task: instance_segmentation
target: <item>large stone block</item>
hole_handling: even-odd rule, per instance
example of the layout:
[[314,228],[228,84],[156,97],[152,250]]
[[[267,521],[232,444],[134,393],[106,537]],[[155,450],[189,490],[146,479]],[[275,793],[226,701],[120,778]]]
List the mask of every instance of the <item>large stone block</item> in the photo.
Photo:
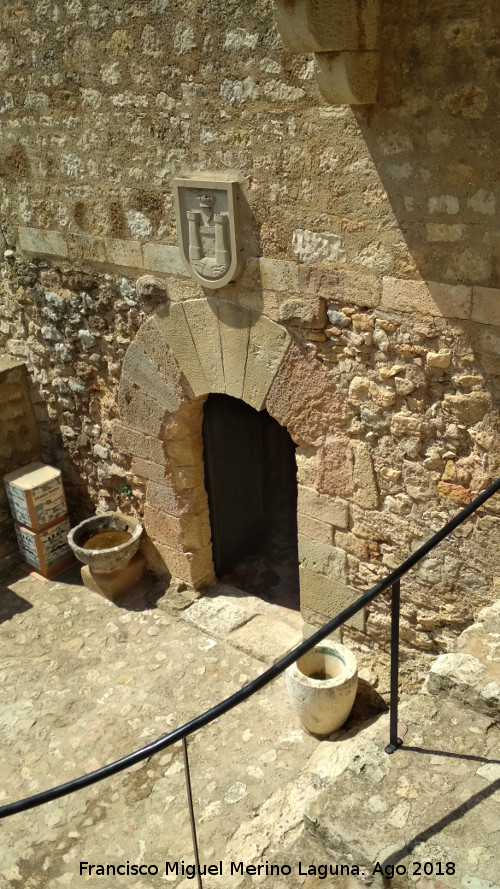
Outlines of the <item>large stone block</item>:
[[180,397],[184,394],[182,376],[178,365],[172,353],[166,346],[165,341],[153,317],[142,325],[137,334],[134,342],[139,344],[153,366],[158,372],[173,395]]
[[33,228],[19,227],[18,231],[20,248],[25,251],[33,254],[48,255],[64,257],[68,257],[68,245],[65,237],[57,232],[40,230]]
[[219,325],[226,394],[238,398],[242,398],[247,358],[249,337],[252,320],[256,320],[257,316],[247,309],[226,300],[221,300],[218,304],[217,310],[219,319]]
[[379,60],[379,53],[374,51],[364,52],[324,52],[316,54],[317,69],[317,82],[321,93],[326,100],[333,105],[347,104],[352,105],[362,105],[375,103],[377,97]]
[[337,498],[333,498],[327,495],[319,493],[315,490],[298,484],[298,489],[297,512],[306,515],[320,521],[334,525],[339,528],[346,529],[349,524],[349,507],[348,503]]
[[332,579],[341,580],[345,579],[346,563],[346,556],[345,552],[337,548],[303,536],[304,535],[298,534],[298,554],[300,563],[306,568],[316,573],[321,574]]
[[164,417],[166,412],[165,406],[146,394],[144,390],[136,385],[133,379],[122,373],[120,381],[118,400],[121,418],[124,425],[154,437],[160,437]]
[[290,325],[298,325],[321,330],[325,328],[327,320],[326,307],[325,301],[319,298],[310,299],[298,297],[285,300],[280,306],[279,313],[279,320],[284,323]]
[[146,503],[151,507],[159,509],[174,516],[193,515],[206,513],[208,508],[206,491],[202,485],[180,492],[176,491],[165,479],[165,483],[155,480],[148,480],[146,491]]
[[191,402],[187,401],[183,403],[180,409],[174,414],[168,414],[165,419],[164,431],[165,439],[170,443],[174,441],[187,441],[193,439],[198,439],[202,434],[203,408],[205,399],[202,397]]
[[366,307],[374,307],[380,304],[381,296],[382,280],[380,276],[366,272],[348,270],[330,269],[323,266],[312,267],[308,283],[308,293],[336,303],[340,307],[346,303]]
[[500,289],[495,288],[477,287],[473,287],[472,302],[472,320],[481,323],[495,325],[500,325]]
[[356,503],[369,509],[371,508],[376,509],[379,505],[379,493],[371,455],[368,447],[363,441],[352,441],[351,446],[354,458],[354,470],[353,475],[354,485],[353,498]]
[[[496,358],[500,357],[500,338],[498,334],[498,328],[494,325],[489,325],[472,323],[466,326],[466,331],[470,338],[474,348],[481,353],[481,361],[487,373],[496,373],[495,370],[490,371],[486,363],[491,355]],[[495,361],[489,361],[488,363],[493,369],[495,366]]]
[[211,532],[208,514],[203,515],[199,514],[195,515],[185,514],[178,517],[146,504],[144,512],[144,525],[149,536],[156,541],[173,548],[177,548],[187,551],[193,551],[201,549],[209,545],[211,538]]
[[243,392],[243,399],[257,410],[261,410],[271,385],[291,341],[291,337],[284,328],[272,321],[262,316],[252,326],[250,332]]
[[182,466],[198,466],[202,464],[203,460],[203,441],[201,435],[188,438],[168,438],[165,447],[166,453],[171,464]]
[[336,436],[328,436],[318,452],[318,462],[316,476],[316,486],[319,491],[332,496],[349,497],[354,489],[353,466],[353,454],[350,441],[346,436],[340,435]]
[[210,391],[214,392],[225,393],[225,385],[217,307],[217,300],[213,298],[206,299],[190,300],[184,303],[184,310],[201,366]]
[[430,282],[404,280],[391,277],[383,277],[381,306],[405,312],[464,319],[470,318],[472,293],[471,287]]
[[234,302],[240,306],[255,312],[257,316],[263,315],[274,321],[278,321],[280,299],[280,295],[277,291],[263,290],[258,286],[252,289],[236,284],[231,291],[231,296]]
[[215,578],[212,556],[211,547],[207,546],[195,552],[182,552],[159,543],[155,546],[170,574],[198,588],[202,588],[214,582]]
[[295,443],[303,447],[316,446],[321,442],[329,430],[335,430],[342,426],[348,415],[348,410],[335,391],[335,381],[330,371],[325,368],[323,364],[307,355],[299,345],[293,341],[287,351],[272,384],[266,399],[267,410],[282,426],[286,426]]
[[147,533],[152,540],[165,544],[172,548],[182,549],[182,534],[180,518],[157,508],[147,503],[144,509],[144,526]]
[[[338,580],[329,578],[314,572],[301,565],[299,569],[301,609],[306,619],[313,618],[311,612],[326,621],[334,617],[359,598],[359,593]],[[364,631],[364,608],[347,622],[348,626]]]
[[484,677],[487,671],[486,664],[472,654],[465,652],[442,653],[433,664],[428,674],[425,685],[425,692],[434,695],[445,695],[459,701],[463,705],[491,713],[493,709],[488,706],[488,702],[482,694],[484,682]]
[[167,305],[161,308],[154,317],[154,321],[172,352],[178,364],[185,376],[194,394],[198,396],[210,391],[193,339],[192,334],[184,313],[183,303]]
[[101,263],[105,263],[107,259],[105,245],[102,238],[89,235],[83,235],[69,234],[67,239],[69,259],[77,262],[81,260]]
[[287,48],[296,53],[323,52],[349,50],[370,50],[376,48],[379,0],[292,0],[275,0],[277,26],[283,42]]
[[81,571],[82,580],[86,588],[112,601],[116,600],[125,594],[130,594],[134,592],[140,595],[144,593],[145,585],[144,575],[146,570],[146,560],[143,554],[139,552],[134,555],[129,563],[124,567],[105,574],[94,572],[86,565],[82,566]]
[[165,460],[162,441],[157,438],[146,435],[134,428],[132,428],[117,420],[112,423],[112,434],[113,444],[116,450],[147,460],[160,465],[164,464]]
[[193,465],[186,465],[182,466],[172,463],[169,468],[167,477],[171,479],[174,489],[179,492],[187,491],[198,487],[204,483],[204,464],[200,461]]
[[158,510],[176,517],[180,516],[183,510],[189,509],[190,504],[180,502],[180,498],[166,479],[162,481],[155,479],[149,479],[146,488],[146,507]]
[[131,240],[111,239],[105,239],[106,260],[111,264],[126,268],[139,269],[143,269],[143,263],[141,245],[139,242]]
[[298,513],[297,518],[298,533],[308,538],[330,545],[334,543],[334,527],[330,524],[324,522],[312,517]]
[[142,246],[144,265],[145,269],[169,275],[187,277],[187,272],[182,261],[178,247],[151,243],[146,243]]
[[181,401],[181,393],[172,389],[154,367],[136,340],[129,347],[126,353],[122,368],[122,374],[130,380],[148,396],[152,398],[170,412],[174,412],[179,408]]
[[260,282],[262,289],[267,290],[295,294],[300,292],[301,288],[300,277],[300,264],[296,262],[274,260],[266,258],[260,258],[259,263]]
[[134,456],[131,465],[131,470],[134,475],[141,479],[157,481],[164,483],[165,481],[165,466],[150,461],[143,458]]

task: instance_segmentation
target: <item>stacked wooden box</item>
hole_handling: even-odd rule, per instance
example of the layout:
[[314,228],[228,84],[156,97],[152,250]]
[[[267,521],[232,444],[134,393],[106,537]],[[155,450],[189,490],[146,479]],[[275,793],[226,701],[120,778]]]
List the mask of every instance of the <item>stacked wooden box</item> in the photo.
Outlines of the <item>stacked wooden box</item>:
[[6,475],[4,479],[10,510],[13,516],[20,553],[28,565],[47,578],[51,578],[73,564],[74,558],[67,541],[70,526],[60,471],[43,463],[35,462]]

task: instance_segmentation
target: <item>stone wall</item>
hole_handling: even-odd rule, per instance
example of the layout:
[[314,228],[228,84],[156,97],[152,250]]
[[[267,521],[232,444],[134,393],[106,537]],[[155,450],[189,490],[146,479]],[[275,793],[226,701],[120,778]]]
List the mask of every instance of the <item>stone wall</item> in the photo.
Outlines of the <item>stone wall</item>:
[[[438,5],[432,0],[381,0],[379,29],[382,59],[377,104],[365,109],[328,106],[318,93],[312,57],[291,54],[283,48],[275,27],[273,0],[200,4],[190,0],[152,0],[148,2],[45,1],[3,5],[0,59],[4,232],[10,244],[17,242],[17,224],[64,234],[69,259],[105,257],[91,239],[96,236],[106,239],[106,255],[124,263],[119,241],[129,239],[160,245],[176,243],[171,181],[179,172],[233,173],[244,185],[247,205],[246,246],[249,254],[305,262],[315,259],[405,278],[499,286],[498,185],[496,155],[498,140],[498,9],[495,0],[460,0]],[[129,253],[128,264],[134,265],[138,250]]]
[[[8,473],[40,458],[40,453],[37,426],[30,398],[30,382],[26,366],[20,361],[3,357],[0,360],[0,480]],[[4,484],[1,480],[0,491],[0,575],[5,574],[19,559],[19,555],[12,517],[10,513]]]
[[[74,520],[93,510],[119,508],[150,517],[150,541],[166,568],[173,570],[156,545],[150,493],[156,481],[166,486],[170,471],[164,436],[141,441],[124,419],[118,389],[126,352],[156,311],[205,298],[180,261],[172,201],[172,180],[178,176],[226,176],[239,181],[245,268],[242,279],[212,297],[262,316],[287,331],[290,345],[266,396],[266,409],[288,429],[298,448],[300,557],[309,592],[306,617],[316,621],[333,610],[332,580],[344,600],[367,587],[395,565],[499,473],[500,251],[496,149],[498,142],[498,13],[493,2],[454,0],[443,9],[428,0],[382,0],[379,23],[381,64],[377,103],[369,108],[329,107],[318,93],[312,56],[289,54],[277,36],[272,2],[209,4],[155,0],[148,3],[51,3],[5,5],[0,61],[3,79],[1,212],[4,243],[0,344],[30,368],[44,459],[61,467]],[[426,561],[405,584],[403,635],[408,645],[439,648],[490,599],[491,578],[497,573],[498,500]],[[181,427],[183,406],[194,396],[174,349],[174,369],[180,379],[179,406],[170,408],[173,423]],[[370,608],[366,628],[373,638],[387,638],[387,606],[383,602]],[[190,539],[177,524],[180,554],[194,551]],[[127,446],[116,429],[129,429]]]

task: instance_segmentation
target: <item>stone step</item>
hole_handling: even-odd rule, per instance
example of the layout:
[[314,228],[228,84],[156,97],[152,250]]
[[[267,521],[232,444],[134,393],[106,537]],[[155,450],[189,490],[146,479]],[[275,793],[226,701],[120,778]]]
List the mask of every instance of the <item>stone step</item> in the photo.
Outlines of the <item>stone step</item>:
[[462,703],[473,710],[493,716],[500,717],[500,598],[492,605],[482,609],[476,622],[464,631],[456,641],[453,652],[440,655],[431,667],[424,686],[424,691],[433,695],[447,696]]
[[[408,889],[500,889],[500,861],[497,854],[500,837],[500,726],[483,714],[474,713],[450,700],[440,701],[430,696],[412,695],[401,704],[401,717],[405,722],[404,746],[389,756],[385,751],[388,716],[381,716],[332,740],[320,743],[297,779],[272,794],[260,809],[258,816],[241,824],[228,843],[226,857],[256,866],[266,862],[279,868],[272,884],[275,889],[326,889],[358,889],[362,887]],[[237,887],[260,885],[258,876],[242,879]]]

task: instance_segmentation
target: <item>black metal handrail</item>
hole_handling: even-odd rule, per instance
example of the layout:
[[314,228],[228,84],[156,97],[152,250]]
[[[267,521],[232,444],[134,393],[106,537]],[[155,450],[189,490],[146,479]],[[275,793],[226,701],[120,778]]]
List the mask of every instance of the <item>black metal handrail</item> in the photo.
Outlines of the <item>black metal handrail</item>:
[[[390,722],[389,743],[385,748],[388,753],[393,753],[402,742],[397,736],[399,644],[400,579],[491,497],[500,490],[500,477],[432,536],[398,567],[303,642],[256,678],[228,697],[203,713],[198,715],[181,726],[147,745],[105,766],[63,784],[0,807],[0,818],[8,817],[70,794],[107,778],[144,760],[179,741],[183,741],[189,802],[191,798],[188,770],[186,738],[250,697],[278,676],[289,666],[329,635],[390,587],[392,588],[391,612],[391,668],[390,691]],[[197,859],[196,837],[193,830],[193,840]],[[191,800],[190,811],[192,827],[194,828]]]

